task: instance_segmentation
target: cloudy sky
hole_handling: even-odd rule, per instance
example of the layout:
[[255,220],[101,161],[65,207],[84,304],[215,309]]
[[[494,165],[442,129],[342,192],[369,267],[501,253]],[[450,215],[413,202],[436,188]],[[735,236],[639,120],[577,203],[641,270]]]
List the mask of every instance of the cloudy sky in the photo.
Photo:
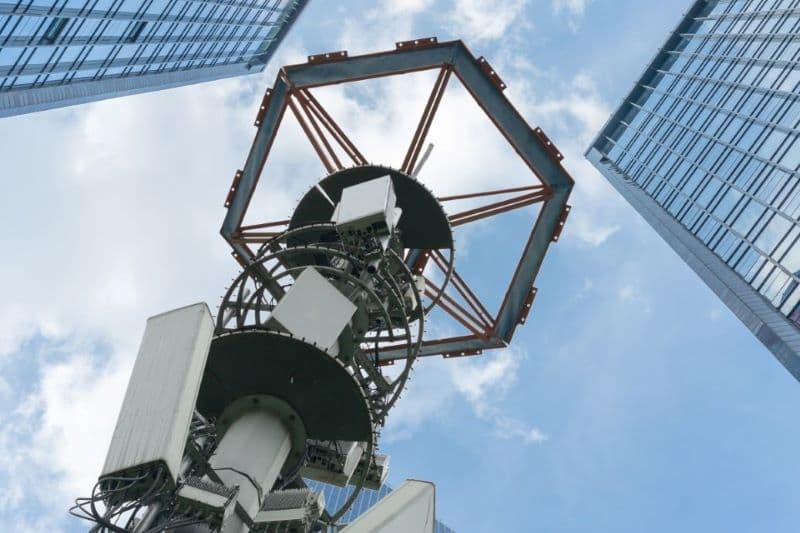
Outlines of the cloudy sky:
[[[412,478],[436,481],[439,517],[458,531],[626,531],[796,531],[800,515],[797,407],[800,397],[798,384],[581,157],[586,147],[690,3],[686,0],[643,2],[639,0],[395,0],[336,2],[314,0],[264,74],[0,120],[0,158],[3,176],[0,195],[0,411],[0,521],[18,531],[86,531],[65,513],[72,499],[89,491],[99,472],[146,316],[203,299],[215,306],[236,266],[218,233],[226,190],[249,150],[257,105],[281,64],[303,62],[308,54],[343,49],[353,54],[393,48],[396,41],[425,36],[463,39],[476,55],[486,56],[508,85],[507,95],[531,123],[542,126],[566,156],[564,163],[574,177],[573,210],[560,242],[552,247],[539,278],[535,307],[511,348],[469,359],[421,361],[383,436],[383,451],[391,456],[391,482]],[[438,192],[468,191],[531,180],[456,83],[450,84],[429,140],[436,145],[421,177]],[[398,166],[423,103],[434,80],[426,74],[318,93],[372,162]],[[459,264],[488,302],[497,302],[534,213],[524,210],[459,234]],[[323,173],[298,128],[287,123],[268,167],[270,189],[262,188],[253,205],[266,218],[286,215],[302,190]],[[441,321],[431,326],[445,333],[450,326]]]

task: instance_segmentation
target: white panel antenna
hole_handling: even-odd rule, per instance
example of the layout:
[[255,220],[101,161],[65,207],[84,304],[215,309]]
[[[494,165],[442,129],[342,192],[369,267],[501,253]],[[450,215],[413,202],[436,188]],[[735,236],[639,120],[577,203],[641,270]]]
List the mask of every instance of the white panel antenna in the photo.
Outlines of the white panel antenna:
[[200,303],[154,316],[149,319],[113,435],[101,477],[134,471],[144,466],[161,463],[166,467],[173,482],[177,480],[203,372],[214,328],[212,317],[206,304]]

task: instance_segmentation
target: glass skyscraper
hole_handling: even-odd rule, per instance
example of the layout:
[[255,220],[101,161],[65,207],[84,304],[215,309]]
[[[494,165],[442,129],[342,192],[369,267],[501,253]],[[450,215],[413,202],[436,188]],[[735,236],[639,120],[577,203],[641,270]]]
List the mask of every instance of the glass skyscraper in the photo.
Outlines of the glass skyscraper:
[[308,0],[26,0],[0,1],[0,117],[245,74],[260,72]]
[[798,127],[800,116],[800,0],[697,0],[692,6],[585,154],[599,170],[796,378],[800,380],[800,241],[800,189]]
[[[350,509],[341,517],[340,522],[346,524],[351,522],[365,512],[393,490],[386,483],[378,490],[362,489]],[[342,506],[353,490],[353,486],[341,487],[306,479],[305,482],[312,490],[324,492],[326,509],[330,512],[335,512]],[[456,533],[451,529],[437,519],[434,528],[434,533]]]

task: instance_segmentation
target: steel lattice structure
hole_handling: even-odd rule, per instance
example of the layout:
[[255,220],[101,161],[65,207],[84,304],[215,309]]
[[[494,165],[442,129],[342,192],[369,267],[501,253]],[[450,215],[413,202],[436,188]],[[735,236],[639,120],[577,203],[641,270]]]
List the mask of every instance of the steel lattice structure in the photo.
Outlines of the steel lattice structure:
[[[438,248],[411,249],[405,255],[406,264],[416,273],[422,273],[429,261],[443,270],[451,288],[468,304],[466,308],[446,293],[436,294],[440,288],[428,280],[428,296],[470,331],[467,335],[449,338],[425,339],[418,355],[460,356],[478,354],[483,350],[507,346],[517,325],[525,322],[536,293],[534,282],[550,243],[558,240],[570,208],[567,201],[574,182],[560,162],[564,158],[540,128],[531,128],[503,93],[506,86],[484,57],[476,58],[461,41],[439,43],[435,37],[397,43],[393,51],[351,57],[344,51],[310,56],[307,63],[281,68],[272,88],[266,91],[255,122],[258,131],[244,167],[236,172],[225,205],[228,210],[220,233],[232,245],[234,257],[244,266],[251,264],[257,255],[252,246],[263,244],[291,225],[291,219],[246,225],[242,224],[250,202],[264,172],[272,144],[288,108],[296,117],[328,172],[333,173],[345,169],[345,164],[366,165],[367,160],[342,129],[313,95],[312,88],[428,70],[439,70],[437,78],[412,139],[399,167],[401,173],[414,174],[422,148],[450,76],[455,75],[533,174],[535,183],[524,187],[465,193],[437,198],[441,202],[513,194],[515,196],[448,216],[451,226],[455,227],[537,203],[542,204],[538,218],[524,247],[500,308],[491,313],[452,266],[452,258]],[[384,347],[379,356],[381,362],[405,357],[403,350]],[[342,162],[333,147],[339,147],[351,160]]]
[[[398,43],[394,51],[351,57],[345,51],[312,56],[306,64],[282,67],[272,88],[266,92],[255,121],[258,130],[244,169],[237,171],[225,203],[228,210],[221,230],[243,270],[226,290],[215,321],[204,303],[150,317],[103,471],[91,497],[77,500],[73,513],[98,523],[97,531],[148,533],[178,528],[184,533],[296,531],[310,532],[345,526],[340,521],[363,487],[380,488],[387,474],[387,457],[377,454],[380,429],[404,389],[416,358],[438,354],[448,357],[471,355],[508,345],[518,324],[525,322],[536,292],[533,284],[550,243],[558,240],[569,210],[567,200],[574,182],[560,164],[562,156],[540,129],[531,129],[502,93],[506,86],[484,58],[475,58],[460,41],[441,43],[431,38]],[[455,75],[534,175],[534,184],[439,197],[417,180],[427,136],[451,76]],[[426,70],[437,71],[435,83],[399,168],[371,164],[313,93],[313,88]],[[453,228],[539,203],[541,208],[523,248],[498,310],[491,312],[457,270]],[[269,186],[268,156],[288,108],[293,113],[328,174],[303,194],[290,219],[242,225],[257,186]],[[406,512],[428,528],[433,522],[433,484],[407,482],[398,489],[407,498],[427,498],[425,505],[383,509],[387,520]],[[468,333],[457,337],[425,338],[425,320],[436,307],[455,319]],[[303,478],[355,488],[339,509],[326,511],[322,492],[309,489]],[[480,201],[482,205],[448,214],[442,205],[463,200]],[[370,525],[349,525],[345,532],[374,531]]]

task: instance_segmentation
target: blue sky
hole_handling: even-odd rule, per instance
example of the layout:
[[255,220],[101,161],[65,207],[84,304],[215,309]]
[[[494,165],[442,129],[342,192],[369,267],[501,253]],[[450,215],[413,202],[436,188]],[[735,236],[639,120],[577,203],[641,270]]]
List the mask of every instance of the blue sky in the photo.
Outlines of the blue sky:
[[[800,519],[797,406],[800,396],[798,384],[582,158],[583,151],[689,5],[688,1],[562,0],[422,0],[333,3],[314,0],[263,75],[0,120],[0,154],[4,177],[0,205],[0,244],[6,252],[0,266],[0,489],[0,519],[20,531],[85,531],[65,514],[69,500],[88,491],[102,461],[146,316],[197,300],[216,301],[236,269],[219,234],[224,192],[249,149],[256,106],[280,64],[300,62],[310,53],[346,49],[352,54],[393,48],[395,41],[430,35],[463,39],[477,55],[485,55],[509,85],[508,96],[532,124],[541,125],[566,156],[565,165],[575,177],[574,208],[560,242],[552,247],[537,281],[539,292],[527,324],[518,330],[512,349],[459,360],[421,361],[383,436],[383,451],[391,456],[391,482],[413,477],[435,481],[439,517],[460,532],[683,531],[794,532]],[[423,174],[437,191],[468,190],[527,178],[454,86],[430,135],[436,146]],[[432,81],[420,75],[409,82],[330,91],[320,96],[374,161],[395,164],[391,151],[417,119],[405,104],[425,97]],[[501,290],[511,264],[500,260],[518,248],[532,215],[525,210],[459,236],[459,261],[479,292],[490,300]],[[277,185],[254,203],[267,214],[285,215],[301,190],[293,177],[319,175],[319,167],[295,127],[276,143],[272,175]]]

